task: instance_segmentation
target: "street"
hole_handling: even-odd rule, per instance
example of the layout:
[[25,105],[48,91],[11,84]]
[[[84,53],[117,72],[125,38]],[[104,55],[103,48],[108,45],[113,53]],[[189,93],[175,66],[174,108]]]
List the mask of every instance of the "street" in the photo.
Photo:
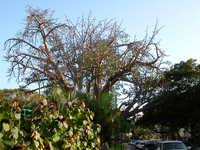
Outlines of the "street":
[[136,150],[135,147],[135,146],[129,144],[125,144],[125,150]]

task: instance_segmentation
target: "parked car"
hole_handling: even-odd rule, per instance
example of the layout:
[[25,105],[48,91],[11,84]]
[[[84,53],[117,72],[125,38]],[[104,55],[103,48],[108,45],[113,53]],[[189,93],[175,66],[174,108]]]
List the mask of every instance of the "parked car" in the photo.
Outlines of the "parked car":
[[143,149],[145,144],[145,142],[141,140],[132,140],[128,143],[132,145],[133,145],[138,149]]
[[130,140],[129,144],[134,145],[135,145],[135,143],[139,140]]
[[200,146],[194,146],[193,148],[192,146],[190,150],[200,150]]
[[187,148],[185,144],[181,141],[162,141],[158,143],[158,145],[157,150],[187,150]]
[[137,150],[138,149],[143,149],[145,145],[145,142],[143,141],[136,141],[138,142],[134,142],[136,143],[134,144]]
[[155,143],[151,142],[147,142],[146,144],[145,142],[144,149],[145,150],[156,150],[157,148],[157,143],[153,142]]

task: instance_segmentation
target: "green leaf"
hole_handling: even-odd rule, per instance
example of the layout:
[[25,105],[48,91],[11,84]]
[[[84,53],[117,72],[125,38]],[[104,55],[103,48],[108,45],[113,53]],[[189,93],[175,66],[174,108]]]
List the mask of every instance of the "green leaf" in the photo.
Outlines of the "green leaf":
[[73,136],[73,129],[70,129],[68,132],[68,133],[70,137]]
[[4,118],[4,114],[2,113],[0,113],[0,121]]
[[10,127],[8,123],[3,123],[3,130],[7,132],[8,131],[10,130]]
[[18,120],[20,120],[21,116],[21,113],[15,113],[15,118]]
[[53,141],[56,142],[58,142],[60,140],[60,136],[57,134],[56,133],[53,137]]
[[2,139],[3,135],[4,134],[0,133],[0,141]]
[[87,120],[84,120],[83,123],[83,125],[87,125]]
[[18,139],[19,135],[18,136],[19,130],[16,126],[15,128],[11,129],[11,132],[14,139]]

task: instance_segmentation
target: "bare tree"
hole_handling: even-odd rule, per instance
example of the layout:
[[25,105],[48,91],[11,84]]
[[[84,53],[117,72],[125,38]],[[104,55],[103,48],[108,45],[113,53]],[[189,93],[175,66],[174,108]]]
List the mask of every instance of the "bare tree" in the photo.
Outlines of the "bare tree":
[[71,90],[76,89],[86,91],[92,94],[98,99],[102,93],[109,92],[118,81],[127,81],[130,75],[134,75],[133,72],[139,68],[158,68],[163,57],[163,53],[155,39],[158,32],[157,27],[150,36],[146,35],[144,39],[131,41],[129,35],[125,33],[118,23],[113,20],[104,20],[98,21],[92,17],[83,17],[74,22],[68,19],[63,23],[58,23],[52,16],[48,10],[40,10],[30,8],[28,12],[29,13],[26,20],[26,25],[23,31],[15,37],[7,40],[5,43],[5,48],[7,52],[6,57],[7,61],[10,62],[9,75],[12,76],[16,76],[18,81],[24,84],[23,88],[35,83],[41,83],[42,86],[36,89],[35,90],[47,87],[53,84],[58,84],[66,90]]

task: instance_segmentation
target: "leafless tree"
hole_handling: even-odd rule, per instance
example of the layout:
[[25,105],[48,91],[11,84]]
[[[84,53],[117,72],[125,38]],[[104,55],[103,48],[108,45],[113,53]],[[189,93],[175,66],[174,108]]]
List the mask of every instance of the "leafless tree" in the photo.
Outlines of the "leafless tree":
[[92,17],[83,17],[74,22],[68,19],[63,23],[59,23],[54,19],[49,11],[29,8],[26,24],[23,31],[13,38],[8,39],[5,43],[5,48],[7,52],[6,57],[7,61],[10,62],[9,75],[17,77],[17,80],[25,87],[35,83],[39,83],[43,85],[34,90],[48,87],[53,84],[57,84],[67,90],[72,90],[76,89],[88,92],[95,96],[97,100],[102,93],[109,92],[118,81],[127,81],[130,75],[134,75],[133,72],[139,68],[159,68],[163,55],[163,53],[155,39],[156,36],[159,30],[156,28],[150,36],[146,35],[143,40],[136,40],[131,41],[131,37],[122,29],[118,23],[113,20],[104,20],[98,21]]

